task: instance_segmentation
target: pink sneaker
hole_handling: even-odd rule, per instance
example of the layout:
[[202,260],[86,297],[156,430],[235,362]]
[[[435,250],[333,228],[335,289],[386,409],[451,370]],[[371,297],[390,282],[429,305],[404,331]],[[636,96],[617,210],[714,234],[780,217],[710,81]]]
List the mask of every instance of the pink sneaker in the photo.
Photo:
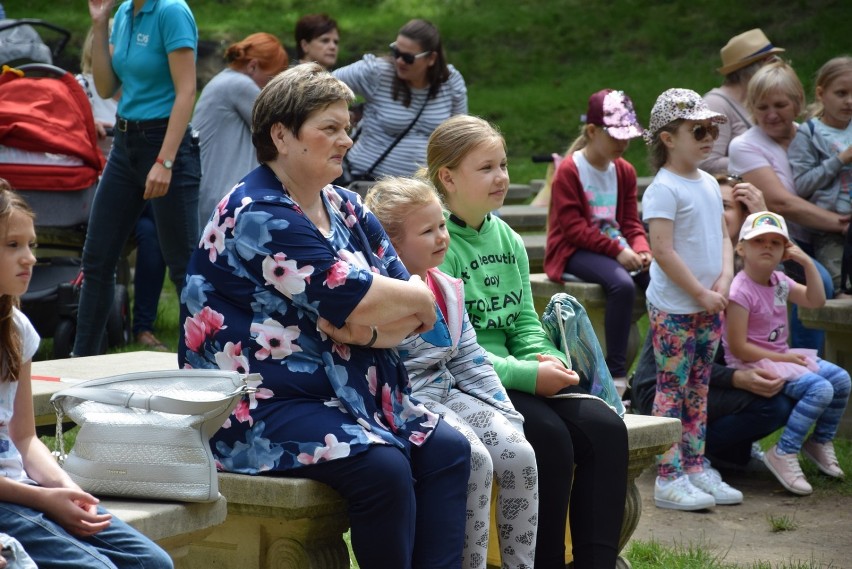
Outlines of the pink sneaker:
[[769,470],[773,473],[780,483],[789,491],[798,495],[808,495],[812,493],[813,489],[806,479],[801,469],[798,459],[798,455],[794,453],[779,455],[776,451],[778,445],[774,445],[764,453],[764,462]]
[[821,444],[816,442],[809,438],[804,444],[802,448],[802,453],[819,468],[820,471],[829,476],[837,478],[841,478],[845,477],[845,473],[840,467],[831,441]]

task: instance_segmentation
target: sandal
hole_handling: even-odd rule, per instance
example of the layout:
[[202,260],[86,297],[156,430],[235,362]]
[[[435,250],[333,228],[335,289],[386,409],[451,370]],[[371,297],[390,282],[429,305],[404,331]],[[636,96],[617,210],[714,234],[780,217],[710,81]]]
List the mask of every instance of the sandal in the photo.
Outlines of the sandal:
[[168,352],[169,350],[168,346],[167,346],[154,336],[153,332],[149,331],[142,331],[136,335],[135,340],[138,344],[155,351]]

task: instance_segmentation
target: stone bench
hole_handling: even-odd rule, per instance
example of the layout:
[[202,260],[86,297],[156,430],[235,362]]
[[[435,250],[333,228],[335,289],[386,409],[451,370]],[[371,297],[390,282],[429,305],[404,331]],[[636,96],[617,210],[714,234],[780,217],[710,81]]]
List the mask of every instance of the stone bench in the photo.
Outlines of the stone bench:
[[[190,545],[203,539],[217,525],[225,521],[227,514],[227,505],[224,497],[220,497],[218,501],[209,503],[162,502],[143,500],[108,498],[101,500],[101,505],[164,548],[177,563],[188,553]],[[52,433],[57,419],[49,399],[54,393],[80,381],[132,371],[149,371],[176,368],[177,362],[175,353],[149,352],[128,352],[108,355],[32,362],[33,402],[37,425]]]
[[546,223],[548,211],[546,207],[527,205],[519,205],[505,205],[498,210],[498,216],[502,219],[513,229],[519,233],[544,233],[546,230]]
[[521,234],[525,249],[527,253],[530,273],[540,273],[544,271],[543,266],[547,236],[542,233],[537,233],[533,234]]
[[[582,282],[573,282],[559,283],[552,281],[543,273],[531,273],[530,282],[535,309],[539,315],[543,313],[548,302],[554,294],[563,292],[575,297],[585,308],[602,348],[606,352],[604,317],[606,305],[606,298],[603,288],[598,284]],[[647,313],[644,294],[636,294],[632,312],[632,321],[627,353],[628,368],[635,357],[640,345],[639,331],[637,325],[638,320]]]
[[181,568],[194,543],[199,543],[213,531],[215,527],[225,521],[228,513],[226,500],[221,494],[217,501],[208,503],[158,502],[153,501],[107,498],[101,500],[100,504],[114,515],[139,531],[158,544],[172,557],[177,567]]
[[[825,359],[842,367],[852,375],[852,300],[844,299],[829,299],[821,308],[799,308],[799,317],[805,326],[812,328],[825,330],[825,342],[824,355]],[[852,413],[847,409],[841,422],[839,432],[843,436],[852,438]]]
[[[239,567],[243,569],[349,569],[350,562],[343,536],[349,526],[345,501],[330,487],[307,479],[240,475],[221,473],[219,477],[221,500],[211,504],[165,503],[129,500],[104,500],[106,507],[164,547],[175,558],[178,569],[210,569],[216,567]],[[34,380],[34,404],[43,421],[56,421],[48,401],[53,393],[74,382],[124,372],[150,371],[176,368],[176,355],[172,353],[150,352],[129,352],[117,354],[33,363],[33,375],[51,378]],[[654,457],[680,438],[680,422],[674,419],[627,415],[630,460],[628,482],[628,494],[620,546],[626,544],[638,523],[642,504],[634,480],[653,461]]]

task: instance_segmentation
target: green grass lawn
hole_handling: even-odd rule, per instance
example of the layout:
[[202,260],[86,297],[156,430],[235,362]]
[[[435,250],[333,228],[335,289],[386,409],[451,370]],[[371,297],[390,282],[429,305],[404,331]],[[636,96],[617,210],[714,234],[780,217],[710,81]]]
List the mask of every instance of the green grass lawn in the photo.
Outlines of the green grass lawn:
[[[730,37],[753,27],[761,27],[772,41],[784,48],[810,94],[815,71],[826,60],[849,48],[848,31],[852,5],[842,0],[767,0],[761,3],[730,0],[657,1],[629,0],[590,2],[583,0],[443,0],[439,1],[391,0],[329,0],[319,3],[303,0],[188,0],[197,20],[201,39],[225,44],[257,31],[273,32],[293,51],[292,26],[301,14],[322,10],[337,18],[341,28],[341,64],[353,61],[365,52],[382,52],[408,18],[423,17],[434,21],[442,32],[449,61],[461,71],[468,84],[470,112],[497,122],[507,138],[513,179],[523,182],[544,176],[544,168],[529,161],[531,155],[564,150],[577,133],[589,94],[604,87],[624,89],[634,99],[640,119],[645,123],[656,96],[668,87],[687,87],[703,93],[721,82],[715,70],[720,65],[719,50]],[[38,17],[70,29],[74,35],[59,65],[76,70],[80,45],[90,22],[85,3],[48,0],[4,1],[8,17]],[[626,156],[643,176],[649,174],[643,145],[635,141]]]

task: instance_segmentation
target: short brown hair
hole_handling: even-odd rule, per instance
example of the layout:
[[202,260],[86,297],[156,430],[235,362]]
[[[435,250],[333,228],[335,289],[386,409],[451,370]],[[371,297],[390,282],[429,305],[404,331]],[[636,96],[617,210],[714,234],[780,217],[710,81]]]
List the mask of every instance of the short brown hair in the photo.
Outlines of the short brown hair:
[[297,59],[302,60],[306,55],[301,45],[302,40],[309,42],[333,30],[338,30],[337,22],[324,13],[308,14],[303,16],[297,21],[294,34],[295,38]]
[[270,128],[279,122],[297,138],[304,123],[312,113],[339,101],[350,103],[354,100],[354,94],[349,87],[326,71],[318,63],[306,63],[291,68],[277,75],[262,89],[255,102],[252,113],[252,141],[256,149],[258,162],[265,163],[273,160],[279,155],[271,137]]

